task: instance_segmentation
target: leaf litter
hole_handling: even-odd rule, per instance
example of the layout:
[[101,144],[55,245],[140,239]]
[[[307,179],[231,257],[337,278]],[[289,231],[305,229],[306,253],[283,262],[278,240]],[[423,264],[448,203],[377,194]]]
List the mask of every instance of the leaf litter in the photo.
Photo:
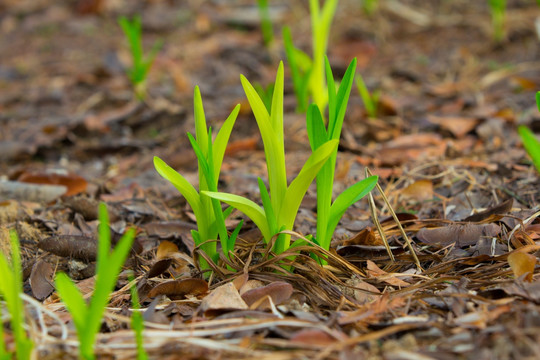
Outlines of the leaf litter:
[[[381,1],[381,12],[374,20],[350,11],[332,25],[337,43],[329,46],[330,63],[344,69],[352,52],[360,57],[359,66],[368,86],[382,91],[380,119],[367,119],[360,99],[353,93],[340,144],[338,185],[342,189],[363,177],[365,165],[379,176],[389,204],[375,191],[373,202],[379,223],[372,218],[367,202],[360,202],[344,216],[329,250],[299,245],[297,251],[273,256],[247,221],[233,255],[216,266],[209,279],[199,272],[192,257],[205,256],[194,246],[190,233],[195,224],[187,202],[153,172],[150,159],[157,154],[196,180],[195,159],[181,140],[192,124],[190,91],[196,83],[212,99],[204,103],[209,119],[223,119],[238,101],[239,72],[267,84],[275,69],[255,33],[228,24],[230,13],[223,4],[206,4],[202,14],[182,4],[194,14],[186,32],[159,14],[177,13],[173,3],[151,2],[143,6],[148,15],[142,23],[160,34],[150,32],[148,41],[163,33],[184,40],[165,48],[156,61],[156,73],[150,76],[151,99],[145,104],[131,103],[129,83],[122,77],[122,51],[105,54],[115,21],[115,4],[76,9],[53,3],[50,11],[29,2],[12,3],[1,21],[0,32],[14,44],[0,55],[0,82],[10,89],[0,96],[2,116],[0,203],[0,249],[6,253],[9,229],[16,229],[22,242],[27,293],[42,304],[31,311],[33,334],[40,343],[39,358],[75,356],[76,336],[69,326],[70,317],[51,285],[55,271],[68,271],[87,299],[94,289],[97,204],[103,199],[108,205],[116,234],[136,225],[138,249],[133,251],[124,269],[134,271],[145,320],[145,347],[151,357],[296,359],[411,358],[537,358],[540,353],[538,334],[540,295],[537,261],[539,249],[538,178],[515,133],[517,122],[539,127],[533,95],[539,72],[533,23],[540,11],[532,4],[509,5],[509,41],[497,47],[488,45],[487,14],[482,6],[459,0],[455,5],[400,1],[398,10]],[[248,111],[243,109],[227,153],[222,179],[224,190],[250,197],[257,192],[256,176],[265,177],[262,148]],[[128,316],[131,310],[127,271],[122,273],[112,297],[95,352],[101,357],[133,359],[137,351]],[[294,96],[288,89],[285,98],[290,174],[309,156],[309,146],[302,137],[303,117],[294,114]],[[302,208],[295,240],[314,232],[313,188]],[[417,267],[406,240],[389,210],[394,210],[423,269]],[[329,263],[322,268],[309,253],[328,256]],[[228,225],[236,225],[243,216],[234,212]],[[286,4],[293,14],[304,11],[300,5]],[[387,239],[394,260],[390,259],[381,234]],[[48,38],[39,28],[46,27],[55,35]],[[239,27],[254,28],[241,18]],[[294,267],[294,272],[284,271],[283,264]],[[92,42],[86,36],[97,28]],[[173,80],[164,76],[174,68]],[[296,19],[298,31],[306,24]]]

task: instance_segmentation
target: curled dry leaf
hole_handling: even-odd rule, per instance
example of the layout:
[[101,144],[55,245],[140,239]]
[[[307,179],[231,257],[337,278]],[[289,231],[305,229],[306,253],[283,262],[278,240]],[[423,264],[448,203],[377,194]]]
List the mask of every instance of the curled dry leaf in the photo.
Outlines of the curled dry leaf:
[[374,246],[380,246],[385,244],[375,233],[372,228],[368,227],[359,232],[349,239],[343,242],[343,246],[357,245]]
[[160,244],[157,250],[156,257],[157,261],[153,264],[148,273],[146,277],[151,278],[160,275],[166,271],[172,266],[176,267],[175,268],[184,266],[189,263],[185,258],[179,251],[177,245],[169,241],[164,240]]
[[367,260],[367,272],[368,276],[373,278],[377,278],[377,280],[383,281],[391,285],[401,287],[406,287],[410,285],[410,284],[403,280],[395,276],[395,274],[389,273],[381,269],[371,260]]
[[533,275],[537,260],[536,256],[520,251],[516,251],[509,254],[507,259],[510,266],[513,272],[515,277],[518,278],[525,275],[524,280],[530,282],[533,280]]
[[445,227],[435,228],[424,228],[419,231],[416,236],[422,243],[443,247],[453,244],[459,247],[464,247],[476,244],[482,237],[493,237],[498,235],[501,230],[500,226],[493,224],[467,224],[463,225],[459,224],[453,224]]
[[165,240],[159,244],[156,255],[156,259],[159,260],[167,258],[171,258],[171,254],[173,254],[179,252],[178,246],[172,242]]
[[149,270],[147,274],[147,278],[152,278],[160,275],[167,271],[171,265],[173,261],[174,260],[170,258],[167,258],[156,261]]
[[251,307],[253,305],[257,305],[256,309],[266,309],[270,307],[270,304],[267,297],[269,296],[274,304],[278,305],[284,302],[290,298],[293,292],[293,287],[289,283],[278,281],[269,284],[263,287],[253,289],[246,292],[242,295],[242,299]]
[[34,297],[39,300],[43,300],[47,298],[54,290],[53,281],[54,270],[51,265],[47,262],[42,260],[38,260],[34,265],[31,272],[30,276],[29,281]]
[[60,235],[49,237],[39,242],[38,247],[43,250],[62,257],[67,257],[85,261],[88,262],[96,260],[97,248],[97,244],[96,239],[92,237],[72,235]]
[[218,312],[230,310],[247,310],[248,306],[244,301],[233,283],[230,282],[215,289],[207,296],[203,300],[200,306],[201,310],[206,313],[213,312]]
[[52,173],[23,173],[18,179],[18,181],[28,183],[51,185],[64,185],[67,189],[66,193],[63,195],[68,196],[75,195],[80,193],[86,191],[87,185],[87,181],[82,177],[78,175],[74,174],[69,174],[65,175]]
[[169,281],[157,285],[148,293],[148,297],[153,298],[160,295],[165,295],[172,299],[181,299],[186,297],[187,295],[198,296],[208,293],[208,284],[205,280],[193,278],[186,279]]
[[289,341],[303,344],[312,345],[318,347],[325,347],[334,344],[337,340],[326,332],[322,330],[318,329],[303,329],[293,334]]
[[511,211],[513,204],[513,198],[511,198],[493,207],[487,209],[483,211],[470,216],[464,219],[463,221],[474,222],[479,222],[484,221],[488,219],[498,220],[497,218],[493,218],[493,216],[498,215],[503,215]]

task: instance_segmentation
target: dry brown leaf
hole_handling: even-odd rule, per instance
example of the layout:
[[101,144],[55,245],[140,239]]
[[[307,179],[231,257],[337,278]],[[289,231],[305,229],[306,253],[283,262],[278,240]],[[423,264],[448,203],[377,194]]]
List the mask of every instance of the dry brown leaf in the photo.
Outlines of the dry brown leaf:
[[31,272],[30,276],[29,281],[34,297],[39,300],[43,300],[49,296],[54,290],[53,281],[54,270],[51,265],[47,262],[42,260],[38,260],[34,265]]
[[513,204],[513,197],[503,202],[466,218],[462,221],[475,222],[479,222],[484,221],[490,219],[495,215],[503,215],[511,211]]
[[159,245],[156,254],[156,260],[160,260],[168,258],[170,258],[172,253],[173,254],[179,252],[178,246],[170,241],[164,240]]
[[507,260],[516,278],[519,278],[527,274],[524,278],[524,282],[525,281],[531,282],[533,279],[533,275],[537,260],[535,255],[520,251],[514,251],[508,255]]
[[245,273],[242,274],[233,280],[233,283],[235,287],[238,291],[246,284],[249,279],[249,274]]
[[246,310],[249,308],[241,297],[233,283],[230,282],[215,289],[203,299],[200,308],[204,313],[213,312],[217,312],[231,310]]
[[239,291],[240,295],[242,295],[246,292],[253,289],[263,287],[264,285],[264,283],[262,281],[258,280],[250,279],[252,280],[248,280],[240,287]]
[[167,271],[171,265],[174,259],[168,258],[165,259],[162,259],[155,262],[149,270],[147,274],[147,278],[152,278],[160,275]]
[[64,196],[69,196],[78,194],[82,192],[86,191],[87,185],[87,181],[82,177],[78,175],[74,174],[63,175],[59,174],[51,173],[24,173],[18,177],[18,181],[28,183],[51,185],[59,185],[66,186],[67,190]]
[[459,247],[464,247],[476,244],[479,239],[486,237],[493,237],[498,235],[501,230],[500,226],[493,224],[453,224],[445,227],[435,228],[424,228],[419,231],[416,236],[422,243],[443,247],[453,244]]
[[379,296],[374,294],[380,294],[380,291],[374,286],[368,283],[357,277],[353,277],[347,281],[347,285],[354,286],[354,297],[361,305],[369,303],[379,298]]
[[373,246],[377,246],[384,245],[384,242],[380,238],[376,236],[375,232],[369,226],[359,232],[349,239],[348,239],[343,242],[343,246],[358,245]]
[[258,140],[257,138],[247,138],[243,139],[240,139],[229,143],[227,146],[225,153],[227,155],[232,156],[238,153],[246,151],[252,151],[256,150],[257,146]]
[[367,260],[367,275],[372,278],[375,278],[380,281],[383,281],[391,285],[401,287],[406,287],[410,285],[410,284],[403,280],[402,280],[395,276],[395,274],[389,273],[381,269],[371,260]]
[[401,195],[405,198],[414,200],[418,202],[422,202],[424,201],[431,200],[433,196],[433,184],[431,180],[425,179],[416,181],[409,185],[401,191]]
[[183,299],[186,295],[198,296],[206,294],[208,291],[208,284],[205,280],[193,278],[188,278],[190,279],[185,279],[169,281],[159,284],[152,289],[148,294],[149,298],[153,298],[159,295],[165,295],[172,299]]
[[256,306],[256,309],[265,309],[270,308],[270,304],[267,297],[269,296],[274,304],[278,305],[284,302],[289,299],[293,292],[293,287],[288,283],[280,281],[276,281],[265,286],[253,289],[246,292],[242,295],[242,299],[251,307],[252,305]]
[[447,116],[443,117],[430,115],[428,118],[429,121],[440,126],[443,130],[444,129],[448,131],[457,138],[461,138],[474,129],[480,122],[480,120],[476,118],[464,117],[455,117]]
[[322,330],[318,329],[303,329],[295,333],[294,333],[290,339],[291,342],[312,345],[320,347],[325,347],[333,344],[337,342],[338,340],[331,336],[326,332]]

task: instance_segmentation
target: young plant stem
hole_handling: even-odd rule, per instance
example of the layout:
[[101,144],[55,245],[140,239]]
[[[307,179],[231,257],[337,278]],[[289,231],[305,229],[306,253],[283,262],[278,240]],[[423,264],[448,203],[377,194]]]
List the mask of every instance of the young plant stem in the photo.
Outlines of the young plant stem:
[[71,315],[73,319],[79,340],[79,356],[84,359],[89,360],[95,359],[94,347],[97,334],[101,326],[103,315],[111,293],[114,289],[118,276],[129,253],[136,233],[131,229],[121,238],[113,251],[111,253],[111,236],[109,226],[109,219],[105,204],[101,203],[99,207],[99,218],[100,222],[98,230],[99,234],[97,263],[96,268],[96,278],[94,292],[89,304],[87,305],[80,291],[65,273],[59,273],[56,277],[56,289]]
[[[20,245],[18,237],[14,231],[10,231],[11,253],[11,265],[8,261],[4,254],[0,253],[0,274],[2,274],[2,278],[0,282],[0,294],[6,303],[6,306],[11,317],[11,326],[16,346],[15,354],[17,359],[25,360],[30,358],[33,348],[33,344],[32,340],[28,338],[24,328],[25,320],[25,311],[21,296],[23,292],[22,270],[20,254]],[[2,352],[4,357],[11,358],[4,346],[2,345]],[[2,337],[1,341],[4,345],[4,334],[1,332]]]

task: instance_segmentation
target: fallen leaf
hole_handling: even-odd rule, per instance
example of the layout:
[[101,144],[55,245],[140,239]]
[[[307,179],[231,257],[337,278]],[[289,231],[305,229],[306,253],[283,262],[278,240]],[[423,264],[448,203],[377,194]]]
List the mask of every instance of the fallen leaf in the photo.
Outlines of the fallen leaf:
[[359,232],[349,239],[348,239],[343,242],[343,246],[359,245],[370,246],[377,246],[384,245],[384,242],[380,238],[376,236],[375,232],[369,226]]
[[511,211],[513,204],[513,197],[503,202],[485,210],[470,216],[464,219],[463,221],[472,222],[480,222],[491,218],[492,215],[502,215],[506,214]]
[[337,342],[338,340],[331,336],[326,332],[322,330],[316,329],[303,329],[295,333],[294,333],[290,339],[291,342],[303,344],[311,345],[322,348],[333,344]]
[[162,259],[155,262],[149,270],[147,274],[147,278],[152,278],[158,276],[162,274],[169,269],[174,259],[168,258],[165,259]]
[[532,282],[534,270],[537,262],[536,256],[520,251],[514,251],[508,255],[507,260],[516,278],[520,278],[526,274],[524,281]]
[[165,240],[159,244],[156,254],[156,259],[159,260],[165,259],[167,258],[171,258],[171,254],[173,254],[179,252],[178,246],[172,242]]
[[28,183],[50,185],[58,185],[65,186],[67,190],[64,196],[70,196],[78,194],[82,192],[86,191],[87,185],[87,181],[82,177],[78,175],[74,174],[69,174],[65,175],[52,173],[22,173],[17,180],[21,182]]
[[380,292],[374,285],[370,284],[355,276],[347,281],[347,285],[354,287],[353,291],[354,297],[361,305],[369,303],[379,298],[379,296],[374,294],[380,294]]
[[391,285],[401,287],[406,287],[410,285],[409,283],[396,277],[397,274],[389,273],[381,269],[371,260],[367,260],[367,275],[371,278],[375,278],[380,281],[383,281]]
[[425,179],[415,181],[415,182],[409,185],[400,192],[404,198],[414,200],[418,202],[422,202],[433,199],[433,184],[431,180]]
[[225,154],[231,156],[240,152],[248,151],[252,151],[256,150],[257,146],[258,139],[256,138],[245,138],[247,139],[242,139],[231,142],[227,145],[226,149]]
[[479,239],[486,237],[493,237],[498,235],[501,230],[500,226],[493,224],[467,224],[463,225],[459,224],[453,224],[448,226],[436,228],[424,228],[418,231],[416,236],[422,243],[443,247],[453,244],[459,247],[464,247],[476,244]]
[[51,265],[47,262],[42,260],[38,260],[34,265],[31,272],[30,276],[29,281],[34,297],[39,300],[43,300],[49,296],[54,290],[53,281],[54,270]]
[[429,121],[440,126],[443,129],[448,131],[457,138],[461,138],[474,129],[480,122],[480,120],[476,118],[466,117],[456,117],[446,116],[444,117],[431,115],[427,117]]
[[233,280],[233,283],[235,287],[238,291],[246,284],[249,279],[249,275],[248,273],[244,273],[242,274]]
[[200,308],[205,314],[213,312],[219,312],[231,310],[248,310],[248,306],[241,297],[238,291],[232,282],[227,283],[227,284],[220,286],[214,290],[202,300]]
[[277,281],[262,287],[256,288],[243,293],[242,298],[248,306],[252,307],[254,304],[254,308],[259,310],[270,308],[270,304],[268,300],[269,296],[275,305],[279,305],[289,299],[293,292],[293,287],[288,283],[280,281]]
[[208,293],[208,284],[205,280],[194,278],[189,278],[187,279],[183,279],[164,282],[157,285],[148,293],[148,297],[153,298],[160,295],[165,295],[172,299],[184,299],[187,295],[198,296]]

